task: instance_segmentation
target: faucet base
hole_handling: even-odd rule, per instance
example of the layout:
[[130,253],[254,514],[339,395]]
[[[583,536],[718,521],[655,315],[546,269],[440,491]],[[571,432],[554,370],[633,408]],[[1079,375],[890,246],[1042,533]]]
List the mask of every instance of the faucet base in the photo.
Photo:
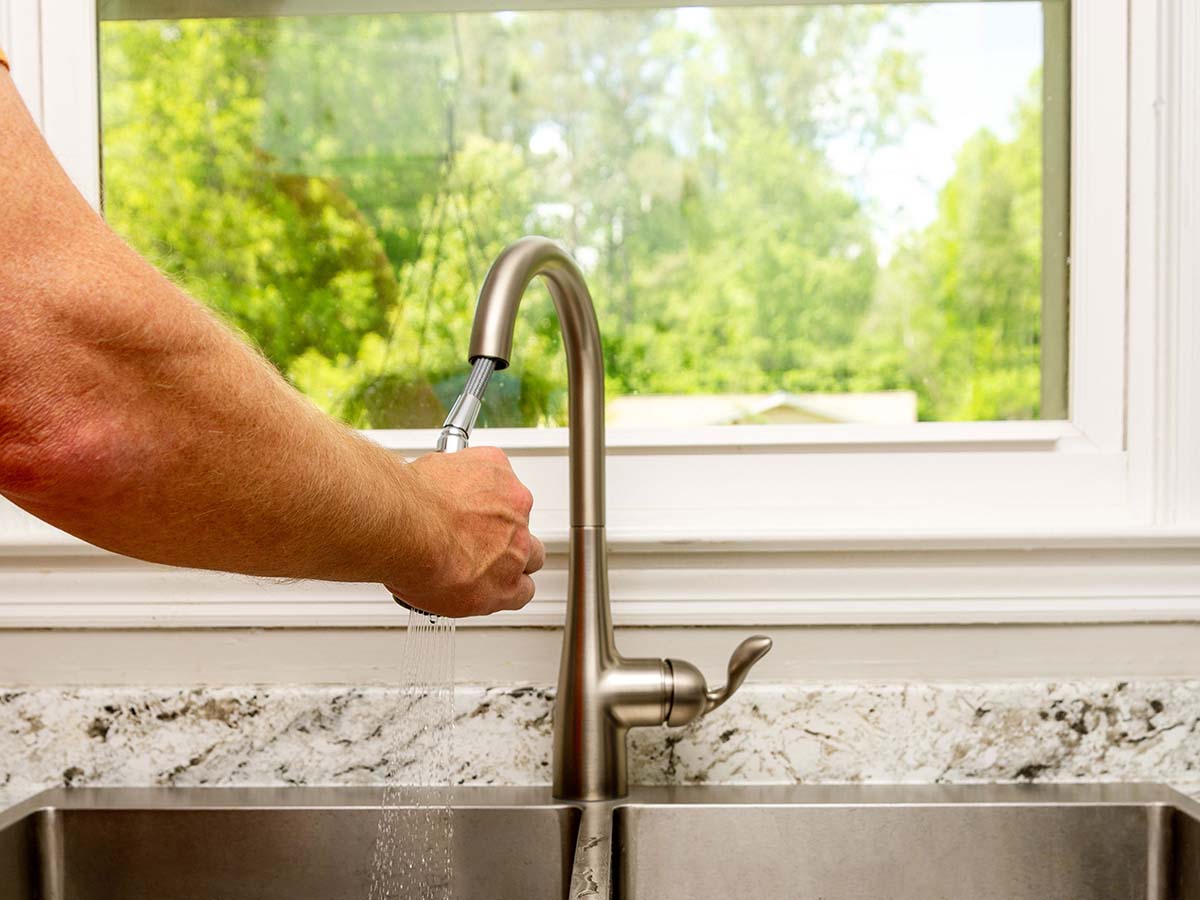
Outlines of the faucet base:
[[605,674],[620,663],[611,625],[607,578],[607,549],[605,528],[594,526],[574,526],[570,530],[567,615],[553,721],[553,763],[554,797],[575,800],[604,800],[626,795],[625,737],[627,728],[612,716],[604,686]]

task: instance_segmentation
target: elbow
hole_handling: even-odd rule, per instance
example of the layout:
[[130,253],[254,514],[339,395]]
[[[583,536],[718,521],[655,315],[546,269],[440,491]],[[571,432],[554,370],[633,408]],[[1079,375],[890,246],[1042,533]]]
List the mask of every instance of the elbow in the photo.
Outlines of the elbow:
[[63,409],[48,413],[35,407],[14,415],[0,414],[0,492],[39,515],[62,513],[88,509],[120,489],[130,467],[122,457],[120,429],[113,416],[89,410]]
[[[12,328],[0,337],[0,492],[44,518],[42,511],[89,504],[129,478],[128,449],[132,418],[128,400],[133,393],[119,363],[103,350],[106,333],[98,321],[71,321],[59,311],[62,302],[39,294],[30,294],[26,315],[12,315]],[[75,315],[85,315],[90,305],[78,302]]]
[[155,433],[155,424],[145,412],[146,379],[135,363],[143,357],[155,358],[156,345],[146,337],[145,299],[124,301],[126,293],[135,298],[145,294],[122,274],[119,247],[106,255],[103,247],[86,248],[70,262],[51,258],[44,275],[32,276],[28,266],[7,270],[0,264],[0,423],[0,492],[42,517],[44,511],[89,509],[134,486],[144,462],[138,448]]

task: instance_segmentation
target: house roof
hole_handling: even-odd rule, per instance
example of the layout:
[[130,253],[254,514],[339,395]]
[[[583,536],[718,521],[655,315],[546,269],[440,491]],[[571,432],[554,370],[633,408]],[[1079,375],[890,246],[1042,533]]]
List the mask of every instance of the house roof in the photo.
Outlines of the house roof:
[[813,423],[905,424],[917,421],[917,397],[913,391],[895,391],[852,393],[793,393],[780,391],[775,393],[742,394],[631,395],[612,398],[607,407],[607,423],[614,427],[647,427],[731,424],[796,424]]

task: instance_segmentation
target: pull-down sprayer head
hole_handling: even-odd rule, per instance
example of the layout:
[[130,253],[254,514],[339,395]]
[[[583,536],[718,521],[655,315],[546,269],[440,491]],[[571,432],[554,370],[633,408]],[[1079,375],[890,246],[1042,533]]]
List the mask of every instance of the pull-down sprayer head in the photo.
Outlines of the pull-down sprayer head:
[[[436,445],[437,452],[453,453],[466,448],[469,444],[470,433],[474,426],[481,408],[482,397],[493,373],[497,367],[497,360],[481,357],[473,361],[473,366],[463,391],[455,402],[445,420]],[[396,603],[412,612],[419,613],[433,620],[438,619],[436,615],[412,606],[401,598],[393,594]]]
[[497,367],[497,360],[489,357],[479,357],[474,360],[471,372],[463,391],[455,402],[443,424],[442,430],[437,442],[437,451],[442,452],[455,452],[468,446],[470,433],[475,424],[481,408],[482,397],[494,371]]

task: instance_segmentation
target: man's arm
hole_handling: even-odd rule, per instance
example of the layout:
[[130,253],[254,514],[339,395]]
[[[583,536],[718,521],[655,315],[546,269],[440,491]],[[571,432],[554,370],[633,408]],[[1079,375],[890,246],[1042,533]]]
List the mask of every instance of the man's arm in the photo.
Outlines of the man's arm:
[[321,413],[238,337],[122,242],[75,190],[27,114],[7,72],[0,67],[0,492],[33,514],[83,539],[123,554],[155,562],[265,576],[385,583],[416,607],[449,615],[473,615],[524,605],[534,594],[530,573],[542,566],[543,547],[527,530],[532,499],[499,450],[481,448],[404,463]]

